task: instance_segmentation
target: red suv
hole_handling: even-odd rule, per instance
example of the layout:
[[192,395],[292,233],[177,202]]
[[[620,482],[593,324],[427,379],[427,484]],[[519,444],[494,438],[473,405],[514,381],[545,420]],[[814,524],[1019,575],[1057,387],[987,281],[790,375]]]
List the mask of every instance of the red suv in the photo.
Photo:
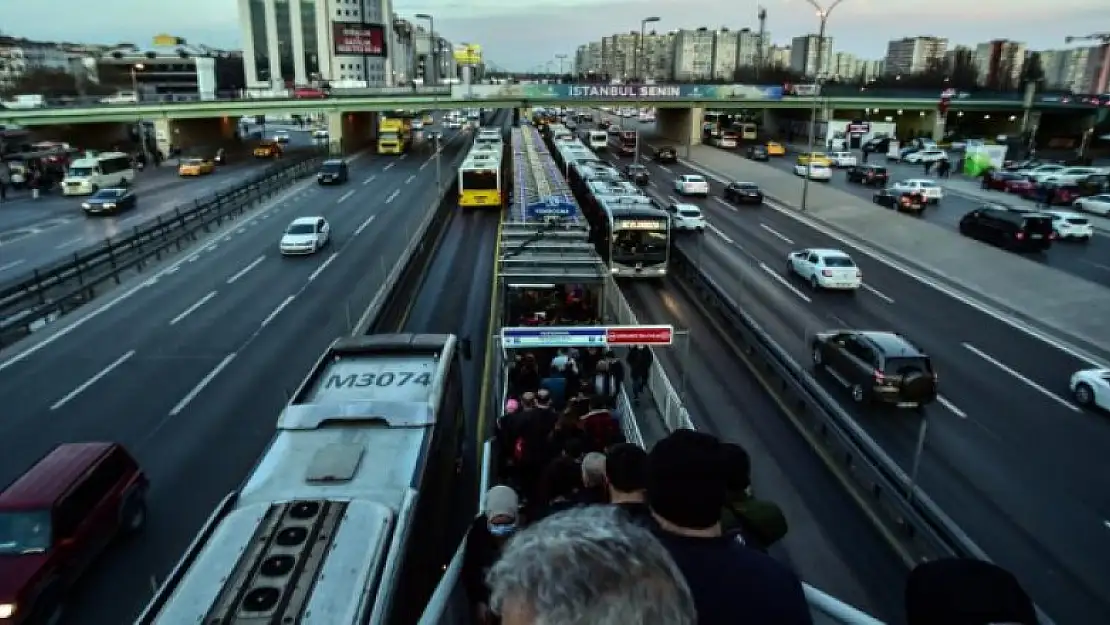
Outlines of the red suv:
[[149,482],[134,459],[122,446],[112,443],[78,443],[59,445],[0,493],[0,624],[54,622],[61,612],[67,591],[118,536],[137,531],[143,527],[146,518],[145,497]]

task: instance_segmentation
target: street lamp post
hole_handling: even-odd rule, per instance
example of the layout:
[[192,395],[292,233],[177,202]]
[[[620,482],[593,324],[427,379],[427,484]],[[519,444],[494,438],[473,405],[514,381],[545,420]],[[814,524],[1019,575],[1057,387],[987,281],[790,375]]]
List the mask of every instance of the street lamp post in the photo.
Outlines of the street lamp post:
[[[807,0],[817,11],[817,15],[820,20],[820,24],[818,36],[814,88],[812,96],[811,118],[809,131],[807,155],[813,155],[817,125],[817,111],[818,103],[821,93],[822,67],[824,61],[823,56],[823,51],[827,20],[831,12],[844,0],[834,0],[827,8],[823,8],[816,0]],[[803,176],[803,185],[800,209],[804,213],[807,209],[808,191],[812,165],[812,159],[807,159],[806,169]],[[808,58],[808,49],[806,54]]]
[[[152,163],[151,155],[147,143],[147,136],[145,120],[139,119],[137,133],[145,163]],[[130,65],[130,74],[134,96],[137,104],[142,100],[140,91],[138,85],[138,72],[142,71],[146,67],[141,63]]]
[[[414,16],[417,19],[427,20],[429,23],[429,47],[434,75],[433,83],[438,86],[438,75],[439,71],[437,50],[438,46],[438,40],[433,46],[433,40],[436,39],[434,24],[434,17],[426,13],[419,13]],[[427,76],[424,77],[427,83]],[[428,74],[426,68],[425,74]]]
[[133,92],[137,102],[141,100],[140,92],[138,86],[138,82],[137,73],[146,68],[141,62],[130,66],[130,74]]
[[556,54],[555,57],[559,63],[559,75],[560,81],[564,73],[564,63],[567,58],[567,54]]
[[[645,47],[644,42],[647,24],[652,23],[659,22],[660,18],[656,16],[652,16],[641,19],[641,28],[634,65],[636,78],[642,83],[644,80],[641,69],[641,57],[645,56]],[[635,142],[634,163],[639,165],[640,157],[640,124],[639,115],[641,103],[637,96],[636,108],[637,118],[635,128]]]

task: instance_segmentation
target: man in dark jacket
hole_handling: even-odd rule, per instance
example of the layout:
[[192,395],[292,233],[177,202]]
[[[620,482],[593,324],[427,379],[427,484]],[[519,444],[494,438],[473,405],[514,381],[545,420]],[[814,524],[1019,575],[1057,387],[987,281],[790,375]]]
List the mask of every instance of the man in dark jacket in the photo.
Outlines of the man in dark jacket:
[[742,541],[723,533],[720,521],[727,488],[721,444],[714,436],[690,430],[678,430],[656,443],[649,455],[647,478],[647,499],[654,518],[659,525],[656,534],[684,574],[695,600],[699,625],[813,625],[801,582],[794,572],[764,553],[744,545]]
[[476,624],[488,625],[494,622],[489,606],[490,590],[486,583],[486,574],[499,558],[508,540],[517,531],[519,502],[516,492],[507,486],[499,485],[490,489],[486,496],[484,510],[473,522],[468,533],[461,576]]
[[650,527],[655,525],[646,501],[646,493],[647,453],[640,447],[632,443],[621,443],[612,447],[607,454],[605,465],[606,477],[610,503],[625,512],[633,522],[639,525]]
[[753,496],[751,485],[751,462],[750,457],[744,448],[735,443],[722,443],[725,465],[727,488],[727,497],[722,516],[722,526],[725,531],[739,531],[749,546],[764,551],[784,537],[788,530],[787,521],[779,506],[772,502],[758,499]]
[[646,387],[654,357],[650,349],[642,345],[638,345],[631,348],[627,357],[627,361],[630,369],[630,375],[633,385],[633,399],[638,399],[640,395]]
[[1012,573],[992,563],[972,559],[950,558],[921,563],[908,576],[905,592],[906,624],[911,625],[987,625],[992,624],[1037,625],[1038,619],[1033,601]]

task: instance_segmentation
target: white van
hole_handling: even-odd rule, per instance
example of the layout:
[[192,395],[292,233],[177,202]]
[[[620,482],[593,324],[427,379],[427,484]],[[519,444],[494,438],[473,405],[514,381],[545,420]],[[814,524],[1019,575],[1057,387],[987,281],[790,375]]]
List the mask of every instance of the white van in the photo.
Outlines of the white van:
[[588,144],[591,149],[595,151],[604,150],[608,149],[608,138],[607,133],[603,130],[590,130],[588,137]]
[[76,159],[70,164],[62,183],[63,194],[67,196],[92,194],[103,188],[129,186],[134,181],[135,175],[130,156],[119,152],[106,152],[91,157]]

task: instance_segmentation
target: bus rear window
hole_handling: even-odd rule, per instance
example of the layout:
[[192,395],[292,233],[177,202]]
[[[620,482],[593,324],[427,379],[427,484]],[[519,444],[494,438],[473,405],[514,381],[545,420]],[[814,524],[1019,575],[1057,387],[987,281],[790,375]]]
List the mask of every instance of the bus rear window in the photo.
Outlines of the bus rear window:
[[463,190],[497,190],[497,176],[496,171],[486,170],[478,171],[464,171],[462,174],[462,186]]

